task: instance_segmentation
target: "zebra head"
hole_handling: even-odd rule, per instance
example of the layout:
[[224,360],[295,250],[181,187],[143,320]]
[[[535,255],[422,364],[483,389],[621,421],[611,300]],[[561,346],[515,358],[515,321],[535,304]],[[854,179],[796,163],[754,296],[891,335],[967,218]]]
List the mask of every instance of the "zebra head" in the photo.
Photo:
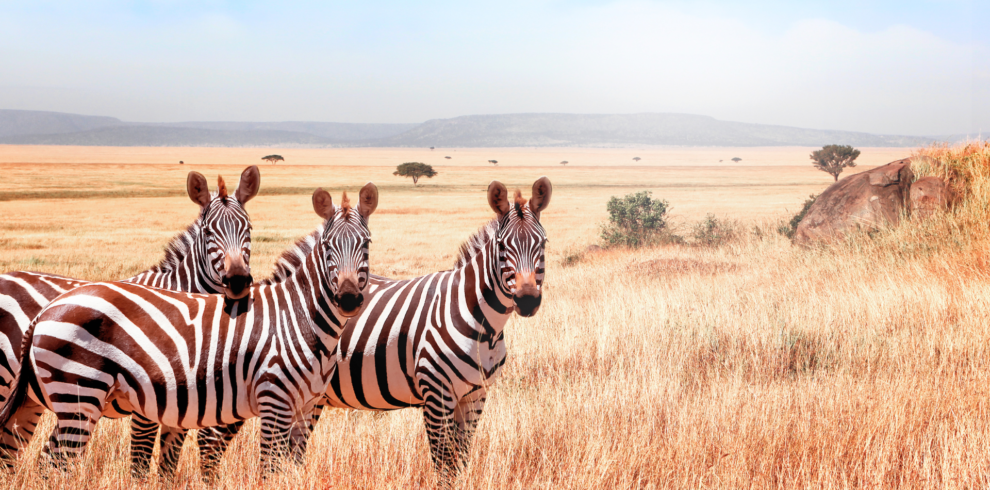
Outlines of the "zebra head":
[[343,317],[353,317],[359,313],[364,301],[363,291],[368,283],[369,267],[368,263],[370,239],[370,232],[367,225],[369,216],[374,212],[378,203],[378,189],[373,183],[367,183],[360,192],[358,206],[353,209],[345,191],[340,206],[334,206],[330,194],[321,188],[316,190],[313,195],[313,203],[315,212],[325,219],[323,230],[319,245],[323,271],[329,288],[331,301]]
[[187,190],[191,199],[201,206],[200,227],[196,240],[201,259],[200,264],[212,284],[220,285],[225,296],[230,299],[240,299],[247,295],[253,282],[249,266],[251,247],[251,223],[244,205],[257,194],[260,184],[260,173],[256,165],[243,170],[235,195],[229,196],[223,178],[218,176],[218,189],[215,195],[210,194],[204,175],[194,171],[189,173],[187,180]]
[[544,253],[547,240],[545,231],[539,221],[541,213],[549,203],[552,192],[552,187],[547,177],[541,177],[533,185],[531,198],[526,202],[520,191],[516,190],[514,199],[510,202],[508,193],[504,185],[497,181],[493,181],[488,188],[488,198],[491,208],[498,214],[498,230],[496,234],[500,288],[512,296],[515,309],[522,317],[530,317],[538,311],[541,303],[541,293],[545,267]]

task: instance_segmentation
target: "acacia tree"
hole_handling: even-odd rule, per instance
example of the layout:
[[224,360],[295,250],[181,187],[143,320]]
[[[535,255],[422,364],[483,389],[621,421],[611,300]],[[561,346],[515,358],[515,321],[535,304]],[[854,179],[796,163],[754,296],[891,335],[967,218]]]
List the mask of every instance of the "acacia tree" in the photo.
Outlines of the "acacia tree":
[[418,179],[421,177],[431,178],[439,173],[430,166],[431,165],[419,162],[408,162],[397,166],[397,170],[392,174],[394,175],[413,178],[414,186],[418,184]]
[[637,162],[641,160],[641,158],[637,156],[638,157],[634,157],[633,160]]
[[565,160],[560,162],[561,165],[567,165],[569,162]]
[[269,155],[262,158],[262,160],[268,161],[269,163],[274,164],[278,161],[284,161],[284,158],[280,155],[272,154],[274,155]]
[[742,161],[742,159],[738,157],[733,157],[731,160],[734,162],[738,163],[738,162]]
[[497,166],[498,162],[497,160],[488,160],[488,162],[492,164]]
[[860,151],[848,145],[828,145],[811,153],[810,158],[814,167],[833,176],[835,182],[839,176],[845,167],[856,167],[855,160],[860,154]]

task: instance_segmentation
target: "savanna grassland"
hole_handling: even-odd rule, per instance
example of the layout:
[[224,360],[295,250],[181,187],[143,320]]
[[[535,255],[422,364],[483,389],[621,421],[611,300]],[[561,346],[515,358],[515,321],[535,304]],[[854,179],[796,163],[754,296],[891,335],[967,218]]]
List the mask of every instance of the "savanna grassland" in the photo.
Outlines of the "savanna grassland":
[[[373,272],[394,277],[409,277],[451,267],[459,243],[491,216],[483,192],[492,178],[525,192],[539,175],[549,175],[555,192],[542,220],[549,237],[544,304],[534,319],[512,318],[506,329],[510,356],[498,384],[492,388],[468,467],[458,484],[463,488],[857,487],[966,488],[990,486],[990,212],[990,147],[929,148],[914,173],[951,177],[964,197],[954,211],[929,221],[910,221],[895,229],[852,237],[833,248],[799,249],[775,231],[782,220],[794,214],[809,194],[821,192],[832,180],[808,164],[809,149],[601,150],[590,149],[406,150],[136,149],[132,148],[0,147],[0,270],[35,269],[95,280],[128,277],[156,263],[167,241],[196,217],[196,207],[184,194],[186,172],[197,169],[212,183],[222,173],[231,189],[243,167],[274,151],[286,157],[286,164],[262,165],[261,194],[247,206],[254,224],[252,266],[256,278],[265,275],[282,249],[318,225],[309,196],[318,185],[331,190],[335,200],[371,180],[381,189],[379,210],[371,217]],[[217,486],[238,489],[283,486],[310,488],[406,488],[432,485],[433,477],[420,411],[409,409],[388,414],[329,410],[316,428],[305,467],[288,466],[265,483],[258,475],[258,426],[250,424],[225,458]],[[34,463],[42,438],[15,471],[0,478],[7,487],[87,488],[165,486],[162,482],[130,480],[126,423],[103,420],[83,461],[71,473],[39,478]],[[686,243],[633,250],[592,251],[608,198],[641,190],[671,202],[674,231],[686,237]],[[691,237],[693,225],[710,212],[730,223],[736,237],[718,246],[699,246]],[[403,161],[435,163],[441,174],[418,185],[390,174]],[[175,485],[200,489],[196,451],[188,440]],[[865,149],[860,165],[872,166],[911,155],[912,150]]]

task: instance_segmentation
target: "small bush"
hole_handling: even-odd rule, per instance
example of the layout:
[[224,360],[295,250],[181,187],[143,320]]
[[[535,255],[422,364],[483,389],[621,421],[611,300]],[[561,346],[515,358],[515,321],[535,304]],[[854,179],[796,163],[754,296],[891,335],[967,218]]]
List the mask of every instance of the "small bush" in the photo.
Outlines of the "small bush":
[[653,199],[650,191],[642,191],[637,193],[627,195],[622,198],[613,196],[607,204],[607,210],[609,214],[609,222],[601,229],[601,237],[605,246],[619,246],[638,247],[651,244],[676,242],[680,240],[669,231],[666,215],[670,207],[669,202],[665,200]]
[[804,203],[802,208],[789,222],[781,224],[778,228],[778,232],[790,239],[793,239],[797,227],[800,222],[805,216],[810,208],[820,195],[812,194]]
[[695,225],[693,232],[693,237],[696,244],[704,246],[717,247],[735,240],[738,236],[737,229],[737,225],[733,222],[724,219],[722,220],[717,219],[714,214],[708,214],[704,220]]

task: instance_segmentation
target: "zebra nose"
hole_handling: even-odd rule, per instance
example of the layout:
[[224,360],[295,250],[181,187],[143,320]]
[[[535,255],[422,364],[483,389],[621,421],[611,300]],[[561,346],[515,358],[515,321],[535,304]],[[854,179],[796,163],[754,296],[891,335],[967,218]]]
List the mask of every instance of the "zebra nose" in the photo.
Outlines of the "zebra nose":
[[536,274],[531,270],[526,272],[517,272],[515,278],[515,283],[513,291],[513,298],[516,310],[522,317],[529,317],[534,315],[539,309],[541,302],[541,292],[536,281]]
[[243,255],[239,253],[233,253],[225,256],[224,261],[224,272],[221,282],[225,288],[224,295],[231,299],[238,299],[242,298],[248,294],[248,290],[253,283],[249,265],[245,261]]
[[340,294],[336,295],[335,299],[343,316],[347,317],[351,317],[356,315],[363,304],[364,298],[362,293],[358,293],[356,294],[348,292],[349,293]]
[[516,311],[523,317],[532,317],[539,309],[542,297],[539,290],[532,286],[526,285],[513,296],[514,303],[516,307]]
[[242,298],[247,294],[248,290],[253,283],[253,277],[249,274],[245,275],[225,276],[222,282],[226,289],[225,294],[229,299],[238,299]]
[[364,297],[358,284],[356,276],[348,275],[340,280],[340,285],[334,296],[334,300],[337,304],[338,308],[343,316],[348,317],[355,316],[363,305]]

